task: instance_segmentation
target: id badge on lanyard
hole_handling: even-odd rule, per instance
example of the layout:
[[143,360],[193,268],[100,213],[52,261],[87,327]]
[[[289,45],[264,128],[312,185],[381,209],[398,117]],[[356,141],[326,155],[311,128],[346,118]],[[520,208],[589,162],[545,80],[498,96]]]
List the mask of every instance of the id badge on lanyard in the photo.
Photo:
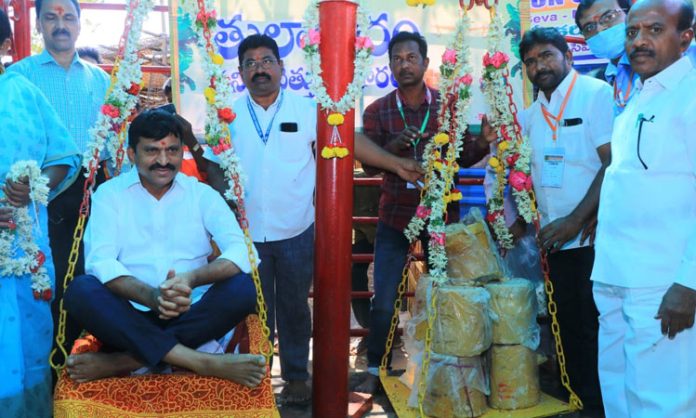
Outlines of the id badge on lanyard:
[[541,178],[541,187],[561,188],[563,184],[563,180],[565,165],[565,150],[561,147],[552,147],[544,149]]

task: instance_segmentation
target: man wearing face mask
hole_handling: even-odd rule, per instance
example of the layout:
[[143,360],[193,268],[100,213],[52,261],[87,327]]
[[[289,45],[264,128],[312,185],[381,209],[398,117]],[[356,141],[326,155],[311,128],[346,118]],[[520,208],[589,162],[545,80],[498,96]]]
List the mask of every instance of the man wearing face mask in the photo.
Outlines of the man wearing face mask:
[[597,350],[598,314],[592,298],[591,270],[594,257],[593,247],[584,242],[584,232],[597,209],[600,189],[605,169],[611,161],[610,140],[613,122],[611,88],[604,82],[578,73],[572,69],[572,54],[563,36],[555,29],[537,27],[525,33],[519,48],[528,78],[540,91],[537,100],[521,114],[522,130],[529,139],[532,149],[531,172],[542,225],[537,237],[539,248],[548,252],[549,274],[555,290],[562,341],[566,356],[567,368],[573,387],[584,403],[583,417],[602,417],[602,403],[597,372]]

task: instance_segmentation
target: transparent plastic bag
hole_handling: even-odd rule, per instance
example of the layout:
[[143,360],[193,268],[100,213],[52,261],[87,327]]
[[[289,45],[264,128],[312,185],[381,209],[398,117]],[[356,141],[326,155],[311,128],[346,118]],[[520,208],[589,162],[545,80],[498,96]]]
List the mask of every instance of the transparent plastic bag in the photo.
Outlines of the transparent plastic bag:
[[546,302],[546,297],[543,285],[544,279],[541,266],[540,253],[536,243],[534,227],[530,225],[527,230],[526,235],[519,240],[512,249],[508,250],[503,260],[510,277],[519,277],[527,279],[534,283],[536,289],[537,299],[537,311],[538,315],[546,315],[547,311]]
[[486,287],[490,295],[490,307],[495,316],[492,329],[492,343],[497,344],[506,344],[511,345],[520,344],[532,350],[538,348],[540,337],[540,331],[536,320],[537,312],[536,294],[534,286],[529,280],[518,278],[496,283],[489,283]]
[[489,399],[490,406],[497,409],[513,410],[531,407],[539,403],[540,399],[539,379],[538,375],[537,356],[533,351],[521,345],[494,345],[489,352],[490,364],[490,379],[491,391]]
[[448,286],[439,286],[432,291],[437,294],[437,312],[432,331],[432,351],[439,354],[462,357],[472,357],[480,354],[489,348],[492,342],[492,319],[494,315],[490,309],[490,296],[484,288],[476,287]]

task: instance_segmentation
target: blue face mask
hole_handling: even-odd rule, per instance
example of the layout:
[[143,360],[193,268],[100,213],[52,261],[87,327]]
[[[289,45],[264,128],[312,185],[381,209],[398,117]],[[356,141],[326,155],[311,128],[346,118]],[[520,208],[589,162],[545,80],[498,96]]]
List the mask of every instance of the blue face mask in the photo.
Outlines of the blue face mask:
[[620,57],[624,52],[625,34],[626,26],[625,21],[600,32],[586,41],[593,54],[598,57],[611,60]]

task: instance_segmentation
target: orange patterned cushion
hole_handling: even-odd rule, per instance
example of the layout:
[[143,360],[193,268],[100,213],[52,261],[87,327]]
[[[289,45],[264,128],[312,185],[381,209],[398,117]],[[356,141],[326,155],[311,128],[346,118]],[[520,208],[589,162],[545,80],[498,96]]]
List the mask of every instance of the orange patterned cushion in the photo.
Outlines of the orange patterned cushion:
[[[154,375],[104,379],[82,384],[74,383],[63,370],[55,390],[54,401],[54,410],[55,418],[127,418],[156,417],[179,418],[218,417],[257,418],[280,417],[276,408],[269,373],[258,387],[252,389],[221,379],[188,374]],[[248,316],[246,321],[249,331],[250,352],[258,354],[260,344],[263,340],[260,323],[257,316]],[[96,351],[96,340],[87,340],[75,345],[73,351]]]

